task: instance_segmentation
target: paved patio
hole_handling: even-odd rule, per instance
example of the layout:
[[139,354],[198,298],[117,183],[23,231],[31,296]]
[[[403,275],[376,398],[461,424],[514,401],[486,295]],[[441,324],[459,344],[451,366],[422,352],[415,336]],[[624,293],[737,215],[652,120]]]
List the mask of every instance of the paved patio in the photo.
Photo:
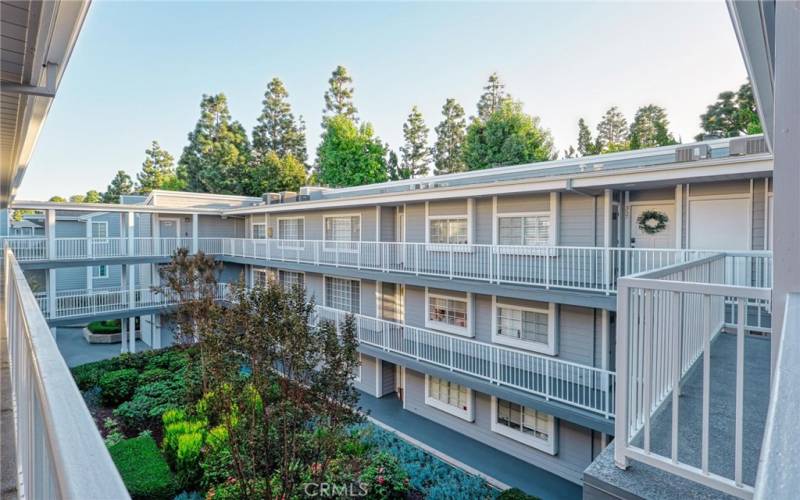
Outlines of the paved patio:
[[[58,347],[68,366],[71,367],[120,355],[121,343],[105,344],[90,344],[83,338],[83,328],[79,327],[58,327],[56,338]],[[151,349],[143,342],[137,339],[136,346],[137,352]]]
[[504,483],[546,500],[562,500],[581,499],[583,489],[578,485],[450,429],[413,413],[402,409],[402,403],[396,398],[389,396],[379,399],[362,392],[359,404],[366,410],[370,410],[370,416],[382,423],[425,444],[458,461]]

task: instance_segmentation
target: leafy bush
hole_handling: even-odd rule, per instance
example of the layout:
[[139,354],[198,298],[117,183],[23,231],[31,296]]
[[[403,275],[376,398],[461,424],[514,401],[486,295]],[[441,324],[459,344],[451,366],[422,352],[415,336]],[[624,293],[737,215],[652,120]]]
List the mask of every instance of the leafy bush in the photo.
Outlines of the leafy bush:
[[119,418],[128,429],[140,430],[154,426],[167,410],[179,408],[184,401],[185,389],[182,381],[178,377],[166,380],[138,386],[135,390],[131,400],[123,403],[113,411],[114,415]]
[[400,466],[397,459],[385,452],[381,452],[374,457],[371,463],[362,473],[360,479],[366,486],[368,490],[370,498],[383,499],[404,498],[409,488],[409,478],[407,473]]
[[180,417],[186,417],[185,413],[180,410],[166,412],[162,419],[164,423],[164,435],[162,446],[166,459],[176,472],[176,478],[179,486],[186,489],[199,485],[202,476],[201,459],[201,454],[207,431],[208,422],[204,420],[181,420]]
[[133,499],[145,499],[150,500],[171,499],[175,494],[177,490],[173,476],[166,462],[160,453],[156,444],[151,436],[142,436],[124,440],[110,447],[109,451],[114,462],[118,469],[127,488]]
[[121,332],[121,323],[119,319],[114,320],[109,320],[95,321],[91,322],[87,325],[87,329],[94,334],[115,334]]
[[124,434],[120,431],[118,423],[114,419],[110,418],[106,418],[103,423],[106,434],[104,441],[107,447],[113,446],[121,441],[125,438]]
[[139,384],[144,385],[169,379],[173,378],[175,375],[168,370],[161,368],[148,368],[140,374],[139,379]]
[[188,350],[182,350],[174,348],[164,350],[160,351],[159,350],[158,355],[152,357],[148,362],[145,368],[147,370],[158,368],[164,369],[174,373],[186,368],[189,352]]
[[539,498],[535,496],[529,495],[524,492],[518,488],[512,488],[505,490],[498,496],[498,500],[539,500]]
[[202,488],[208,489],[215,485],[223,483],[229,477],[233,476],[232,463],[232,458],[228,442],[228,433],[226,428],[220,425],[209,430],[206,436],[206,442],[205,453],[201,465],[203,473],[201,483]]
[[107,406],[115,406],[129,399],[133,394],[137,384],[139,375],[136,369],[130,368],[107,372],[100,377],[99,384],[101,391],[101,401]]
[[72,368],[72,373],[78,387],[84,391],[88,390],[98,385],[100,379],[105,373],[122,368],[119,357],[89,363]]
[[482,479],[469,474],[448,464],[399,438],[395,434],[369,424],[359,428],[363,441],[375,449],[388,453],[397,458],[400,465],[408,474],[410,478],[410,485],[413,489],[422,493],[426,498],[433,499],[465,498],[484,499],[496,497],[497,492]]

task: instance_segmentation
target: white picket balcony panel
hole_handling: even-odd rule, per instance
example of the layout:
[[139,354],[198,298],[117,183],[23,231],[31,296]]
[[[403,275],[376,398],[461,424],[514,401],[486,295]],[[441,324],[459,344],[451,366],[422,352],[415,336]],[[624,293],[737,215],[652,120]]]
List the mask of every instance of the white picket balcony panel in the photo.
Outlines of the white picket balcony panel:
[[16,460],[19,471],[18,491],[20,498],[129,498],[128,493],[65,362],[20,268],[12,252],[6,249],[4,257],[5,281],[5,325],[8,343],[16,440]]

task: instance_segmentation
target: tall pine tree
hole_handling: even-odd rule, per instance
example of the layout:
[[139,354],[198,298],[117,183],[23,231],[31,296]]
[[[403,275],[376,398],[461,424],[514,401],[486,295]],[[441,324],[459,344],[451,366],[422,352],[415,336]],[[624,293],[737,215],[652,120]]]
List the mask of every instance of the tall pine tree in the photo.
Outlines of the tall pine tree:
[[634,150],[638,149],[676,144],[677,142],[673,136],[669,131],[669,123],[665,109],[654,104],[650,104],[639,108],[636,112],[630,128],[630,149]]
[[410,177],[417,177],[427,175],[429,171],[429,167],[431,152],[427,142],[429,130],[425,124],[423,116],[415,105],[403,126],[404,144],[400,149],[401,153],[401,168],[406,171],[410,172]]
[[262,112],[252,133],[252,148],[253,156],[257,161],[271,151],[275,153],[281,158],[291,154],[294,158],[304,164],[307,160],[305,125],[301,117],[296,120],[288,100],[289,95],[283,83],[279,78],[275,77],[268,84],[264,96]]
[[351,78],[345,67],[339,65],[332,73],[331,77],[328,81],[329,87],[324,95],[325,105],[323,112],[323,120],[322,124],[324,128],[328,120],[333,117],[341,115],[358,124],[357,110],[353,102],[353,96],[354,90]]
[[466,135],[466,122],[464,109],[453,98],[448,98],[442,109],[443,120],[435,128],[437,138],[433,148],[433,156],[435,168],[434,173],[437,175],[467,171],[467,167],[463,158],[463,147]]
[[[102,201],[106,203],[120,203],[120,195],[126,195],[134,193],[134,186],[130,176],[125,171],[119,170],[109,185],[106,191],[102,196]],[[87,198],[89,197],[87,192]]]
[[591,132],[589,128],[586,124],[583,118],[580,118],[578,122],[579,131],[578,136],[578,144],[577,151],[582,156],[587,156],[597,154],[596,145],[593,141]]
[[627,121],[616,105],[607,110],[604,116],[597,127],[597,139],[596,144],[598,153],[606,153],[629,150],[629,133]]
[[496,72],[493,72],[488,79],[487,85],[483,87],[484,92],[480,97],[477,106],[478,114],[478,118],[483,121],[487,121],[494,112],[498,111],[505,101],[510,100],[510,96],[505,90],[505,86]]
[[141,194],[147,194],[156,189],[161,189],[180,190],[180,186],[177,177],[173,156],[167,151],[161,148],[157,141],[152,141],[150,148],[145,150],[146,157],[142,164],[142,171],[137,174],[137,192]]
[[232,120],[225,95],[221,93],[213,96],[204,95],[201,102],[201,115],[193,132],[188,134],[189,144],[184,148],[178,167],[179,177],[186,182],[188,191],[203,192],[223,194],[255,194],[245,192],[247,168],[249,156],[249,145],[246,131],[240,123]]

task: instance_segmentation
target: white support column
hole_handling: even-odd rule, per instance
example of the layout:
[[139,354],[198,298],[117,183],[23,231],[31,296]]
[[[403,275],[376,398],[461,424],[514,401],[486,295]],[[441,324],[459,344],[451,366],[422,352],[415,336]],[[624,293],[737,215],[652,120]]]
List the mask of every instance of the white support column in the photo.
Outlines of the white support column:
[[381,239],[381,215],[382,211],[381,206],[376,206],[376,230],[375,241],[380,243]]
[[612,221],[613,215],[612,211],[613,191],[610,189],[605,189],[603,203],[603,245],[604,249],[603,254],[603,276],[606,281],[607,289],[611,284],[613,280],[612,272],[613,266],[611,266],[611,252],[610,248],[612,245]]
[[467,198],[467,217],[468,243],[470,244],[474,244],[475,236],[476,233],[475,228],[475,198]]
[[[56,293],[57,289],[56,268],[49,268],[47,276],[47,290],[48,302],[47,300],[48,308],[48,314],[51,319],[56,318],[57,306],[57,295]],[[51,327],[51,331],[55,339],[57,336],[57,332],[56,327]]]
[[154,349],[158,349],[162,347],[162,333],[161,316],[157,314],[153,316],[153,342],[152,346]]
[[136,317],[132,316],[128,318],[128,329],[129,333],[128,337],[129,341],[129,353],[136,353],[136,334],[135,323]]
[[196,254],[199,248],[199,217],[197,213],[192,213],[192,253]]
[[125,318],[120,319],[121,325],[121,340],[120,353],[124,353],[128,352],[128,323]]
[[375,358],[376,361],[375,366],[376,371],[375,378],[375,397],[379,399],[382,395],[382,360],[378,358]]
[[127,253],[128,256],[133,256],[135,248],[135,215],[133,211],[128,211],[127,216],[127,240],[128,244]]
[[48,258],[51,260],[55,259],[56,255],[55,239],[56,237],[56,211],[53,209],[46,209],[46,224],[45,224],[47,235],[47,244]]
[[560,237],[559,238],[560,226],[560,192],[550,192],[550,217],[551,221],[550,228],[550,243],[555,246],[559,245]]
[[773,205],[774,209],[773,234],[774,275],[772,327],[772,367],[776,364],[787,293],[800,291],[800,262],[797,258],[797,250],[800,246],[800,220],[796,217],[800,210],[800,115],[800,46],[797,35],[800,30],[800,9],[796,1],[775,3],[775,61],[774,110],[775,114],[773,146],[774,164]]
[[678,184],[675,188],[675,222],[674,227],[676,228],[675,235],[675,248],[683,248],[683,240],[682,236],[683,232],[683,184]]
[[[124,266],[127,268],[128,294],[128,308],[133,309],[135,305],[135,290],[136,266],[132,264],[128,264]],[[135,317],[128,318],[129,330],[129,349],[131,353],[135,352]]]
[[383,307],[383,281],[376,281],[376,318],[383,319],[383,313],[382,315]]
[[602,309],[601,314],[601,368],[608,370],[609,368],[610,330],[610,312],[606,309]]

